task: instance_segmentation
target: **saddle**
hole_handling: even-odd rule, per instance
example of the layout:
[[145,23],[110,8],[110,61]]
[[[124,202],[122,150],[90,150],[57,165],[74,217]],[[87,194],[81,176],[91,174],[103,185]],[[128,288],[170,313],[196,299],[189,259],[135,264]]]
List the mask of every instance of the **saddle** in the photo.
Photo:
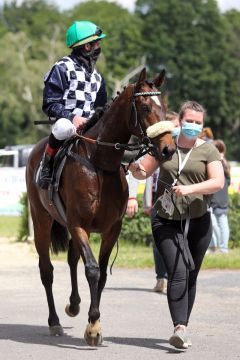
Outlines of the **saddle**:
[[62,220],[66,223],[66,216],[65,207],[59,193],[59,188],[62,172],[66,162],[67,158],[71,158],[83,164],[89,166],[90,162],[87,159],[72,151],[73,146],[78,144],[78,143],[83,141],[77,137],[73,137],[64,141],[64,142],[58,151],[54,159],[53,167],[52,176],[51,182],[48,188],[48,193],[49,201],[55,208]]

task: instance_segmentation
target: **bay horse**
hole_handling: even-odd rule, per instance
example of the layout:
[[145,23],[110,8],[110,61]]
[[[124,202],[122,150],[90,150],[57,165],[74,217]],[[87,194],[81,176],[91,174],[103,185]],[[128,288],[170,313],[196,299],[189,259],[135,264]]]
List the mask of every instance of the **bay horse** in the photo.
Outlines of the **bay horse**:
[[[49,254],[50,245],[56,251],[61,248],[68,249],[68,261],[70,272],[72,289],[68,304],[65,309],[68,316],[75,316],[79,313],[81,300],[78,292],[77,271],[77,266],[80,256],[83,260],[91,298],[88,316],[88,322],[85,332],[84,337],[89,346],[96,346],[102,343],[102,336],[100,322],[100,298],[106,282],[109,257],[121,231],[122,219],[125,213],[128,197],[128,187],[125,174],[121,164],[124,149],[120,147],[121,142],[127,144],[131,135],[136,135],[141,143],[145,143],[148,151],[153,151],[153,155],[161,162],[170,159],[175,150],[175,146],[171,133],[172,127],[171,122],[165,122],[171,124],[151,138],[146,133],[149,128],[164,120],[165,112],[159,89],[164,79],[163,71],[150,83],[146,78],[146,69],[144,68],[135,84],[130,84],[119,94],[96,124],[85,133],[81,140],[74,144],[72,150],[76,156],[76,160],[71,157],[67,158],[61,177],[59,188],[59,193],[65,208],[65,221],[49,200],[48,191],[40,188],[36,185],[35,175],[48,139],[42,139],[34,148],[29,157],[26,172],[27,189],[34,229],[34,239],[39,258],[40,277],[46,292],[49,311],[48,323],[51,335],[60,335],[64,333],[55,308],[52,288],[53,282],[53,268]],[[91,231],[101,234],[101,240],[98,263],[95,259],[90,246],[89,239]]]

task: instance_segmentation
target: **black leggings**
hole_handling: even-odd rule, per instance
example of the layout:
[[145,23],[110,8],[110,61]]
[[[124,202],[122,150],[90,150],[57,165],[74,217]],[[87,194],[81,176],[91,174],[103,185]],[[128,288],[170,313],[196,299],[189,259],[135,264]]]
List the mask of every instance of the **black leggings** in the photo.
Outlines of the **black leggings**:
[[[181,221],[168,220],[155,215],[152,221],[152,230],[155,242],[158,249],[161,254],[167,270],[168,276],[168,290],[167,292],[169,308],[174,326],[181,324],[187,326],[196,295],[196,283],[198,274],[206,251],[211,240],[212,228],[210,213],[208,212],[201,217],[190,220],[189,231],[188,230],[187,240],[190,252],[194,261],[195,269],[189,272],[185,257],[180,249],[177,238],[182,236]],[[184,220],[182,224],[183,229],[185,225],[185,221]]]

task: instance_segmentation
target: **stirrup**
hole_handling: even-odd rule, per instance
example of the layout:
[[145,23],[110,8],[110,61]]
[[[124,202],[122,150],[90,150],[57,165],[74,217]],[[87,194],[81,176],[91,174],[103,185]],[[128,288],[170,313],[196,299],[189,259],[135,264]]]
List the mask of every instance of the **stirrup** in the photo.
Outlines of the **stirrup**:
[[51,184],[51,179],[41,179],[40,174],[37,180],[37,185],[41,188],[45,190],[47,190],[48,189],[50,184]]

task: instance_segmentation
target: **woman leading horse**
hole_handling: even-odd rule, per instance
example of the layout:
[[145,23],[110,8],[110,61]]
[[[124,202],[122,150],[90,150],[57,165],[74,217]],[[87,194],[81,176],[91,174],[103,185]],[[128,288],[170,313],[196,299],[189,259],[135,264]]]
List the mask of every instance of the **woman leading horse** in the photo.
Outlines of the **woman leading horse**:
[[[46,292],[49,311],[48,323],[51,334],[60,335],[63,331],[55,307],[52,289],[53,279],[53,267],[50,260],[49,249],[51,245],[57,250],[61,247],[68,248],[68,261],[70,270],[72,289],[70,297],[70,304],[66,306],[66,311],[69,316],[76,316],[79,311],[80,297],[78,292],[77,275],[77,265],[81,255],[85,268],[85,273],[90,289],[91,301],[88,316],[88,323],[84,337],[88,344],[94,346],[100,344],[102,340],[99,309],[101,294],[106,282],[109,257],[121,231],[122,219],[125,212],[128,198],[128,187],[124,171],[120,165],[124,150],[120,144],[127,144],[131,135],[136,135],[149,152],[161,163],[171,158],[175,150],[175,146],[171,133],[173,126],[171,122],[164,121],[165,111],[161,99],[159,89],[164,79],[164,71],[151,82],[146,80],[146,70],[142,69],[137,83],[128,85],[114,101],[98,122],[73,144],[71,154],[67,159],[60,178],[59,193],[65,213],[63,218],[49,199],[48,191],[37,187],[35,176],[48,139],[44,139],[37,144],[30,155],[27,167],[27,187],[34,229],[35,244],[39,257],[39,264],[41,279]],[[89,242],[90,232],[95,232],[101,234],[101,242],[98,263],[94,257]],[[68,242],[67,233],[72,237]]]

